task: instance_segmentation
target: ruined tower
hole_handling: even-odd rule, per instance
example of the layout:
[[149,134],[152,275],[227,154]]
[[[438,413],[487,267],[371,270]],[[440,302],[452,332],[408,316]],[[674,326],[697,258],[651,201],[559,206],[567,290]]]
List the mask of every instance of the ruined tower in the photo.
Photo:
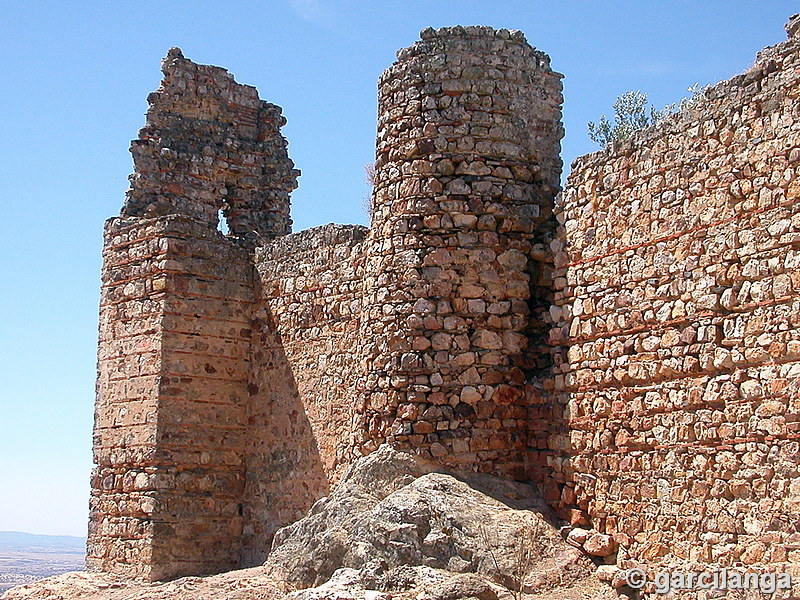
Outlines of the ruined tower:
[[561,76],[550,69],[548,56],[530,47],[521,32],[475,26],[423,30],[420,41],[398,53],[398,61],[380,78],[377,157],[366,293],[365,339],[374,343],[366,348],[367,372],[365,411],[367,450],[386,440],[455,467],[495,472],[523,479],[526,450],[527,412],[524,389],[526,380],[539,367],[537,349],[540,341],[531,312],[537,301],[540,274],[536,260],[543,250],[537,243],[542,226],[551,216],[560,176]]
[[[242,531],[242,499],[245,477],[248,362],[253,284],[251,249],[254,244],[289,232],[289,196],[297,177],[279,129],[284,122],[280,108],[260,100],[254,88],[236,83],[225,69],[193,64],[174,47],[164,60],[162,86],[150,96],[146,124],[132,145],[135,170],[121,216],[108,221],[105,228],[93,476],[87,565],[92,568],[155,579],[236,568]],[[220,213],[226,218],[232,235],[224,236],[217,228]]]
[[[289,195],[298,174],[287,155],[279,107],[260,101],[254,88],[237,84],[224,69],[193,64],[173,48],[165,60],[163,85],[151,96],[146,125],[132,147],[136,169],[122,214],[106,224],[88,567],[153,579],[219,571],[262,562],[276,529],[299,518],[330,489],[356,457],[388,442],[449,466],[535,482],[564,520],[595,531],[583,544],[601,535],[603,557],[618,547],[619,567],[700,569],[741,564],[754,573],[799,572],[800,421],[800,27],[795,16],[788,25],[789,40],[761,51],[751,70],[713,86],[665,121],[575,162],[564,194],[558,197],[561,78],[519,32],[477,27],[429,28],[380,78],[378,140],[371,227],[329,225],[290,234]],[[226,218],[231,233],[219,232],[219,214]]]

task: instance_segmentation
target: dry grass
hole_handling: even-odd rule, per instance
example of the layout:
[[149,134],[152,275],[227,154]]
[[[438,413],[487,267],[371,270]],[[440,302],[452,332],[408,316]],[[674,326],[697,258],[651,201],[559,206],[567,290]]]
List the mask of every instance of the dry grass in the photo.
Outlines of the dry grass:
[[485,526],[481,527],[480,534],[484,547],[494,566],[496,574],[502,579],[510,582],[510,589],[515,600],[522,600],[525,580],[531,569],[535,557],[541,554],[543,528],[541,523],[526,521],[519,524],[510,567],[501,568],[495,552],[499,545]]

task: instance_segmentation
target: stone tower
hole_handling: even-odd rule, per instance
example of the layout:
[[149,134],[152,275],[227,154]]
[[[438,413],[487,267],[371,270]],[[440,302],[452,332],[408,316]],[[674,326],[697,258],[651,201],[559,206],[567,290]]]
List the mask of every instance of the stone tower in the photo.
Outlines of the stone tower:
[[538,367],[536,324],[532,322],[531,309],[540,294],[536,261],[543,252],[537,238],[550,217],[560,175],[561,76],[550,69],[548,56],[530,47],[521,32],[474,26],[424,30],[418,43],[398,53],[398,60],[380,78],[376,174],[367,272],[365,330],[367,370],[364,425],[367,451],[386,440],[455,467],[491,471],[523,479],[527,439],[526,380]]
[[[371,227],[328,225],[290,235],[289,196],[298,174],[287,155],[279,107],[260,101],[254,88],[237,84],[224,69],[193,64],[173,48],[165,61],[163,86],[151,96],[146,125],[132,147],[136,167],[122,215],[106,224],[88,567],[151,580],[220,571],[262,562],[277,529],[301,517],[333,487],[355,457],[387,442],[453,467],[541,483],[546,498],[570,524],[595,529],[583,549],[604,554],[619,545],[620,568],[647,567],[649,576],[668,568],[696,572],[739,564],[751,574],[797,573],[800,440],[800,136],[797,95],[800,85],[800,24],[792,18],[787,41],[760,52],[752,69],[712,87],[662,124],[577,161],[558,205],[561,78],[520,33],[474,26],[427,30],[381,78],[376,173]],[[228,220],[229,235],[218,230],[220,214]]]
[[[194,64],[173,47],[163,62],[162,86],[150,96],[146,124],[132,145],[135,170],[121,217],[109,220],[105,229],[93,474],[87,567],[153,579],[226,570],[237,567],[242,531],[242,496],[245,484],[248,362],[253,281],[251,250],[254,243],[286,234],[290,231],[289,196],[297,177],[279,129],[284,122],[280,108],[260,100],[254,87],[237,84],[225,69]],[[219,214],[226,216],[231,235],[225,236],[218,229]]]

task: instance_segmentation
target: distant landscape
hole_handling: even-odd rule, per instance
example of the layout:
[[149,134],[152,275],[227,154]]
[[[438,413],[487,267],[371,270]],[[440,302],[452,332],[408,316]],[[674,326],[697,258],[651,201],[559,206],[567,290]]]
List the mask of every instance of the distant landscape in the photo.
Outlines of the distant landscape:
[[81,537],[39,535],[17,532],[0,532],[0,594],[12,587],[69,571],[82,570],[84,566],[85,548],[86,539]]

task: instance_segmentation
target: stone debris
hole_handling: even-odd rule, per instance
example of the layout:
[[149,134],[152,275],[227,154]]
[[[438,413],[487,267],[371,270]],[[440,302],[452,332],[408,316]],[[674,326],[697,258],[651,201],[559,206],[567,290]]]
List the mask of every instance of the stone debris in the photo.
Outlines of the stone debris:
[[582,546],[587,553],[593,556],[604,557],[608,557],[615,553],[616,546],[613,538],[609,535],[598,533],[594,533],[586,539]]

